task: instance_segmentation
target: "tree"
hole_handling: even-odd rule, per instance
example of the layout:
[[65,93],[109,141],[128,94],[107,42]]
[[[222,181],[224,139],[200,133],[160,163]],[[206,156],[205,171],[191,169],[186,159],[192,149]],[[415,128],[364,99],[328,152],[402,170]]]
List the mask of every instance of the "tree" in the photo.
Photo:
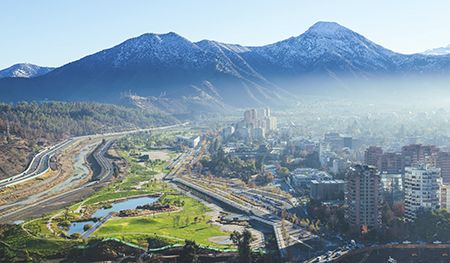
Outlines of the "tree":
[[282,166],[278,172],[279,176],[282,178],[287,178],[290,172],[288,168],[284,167],[283,168]]
[[259,172],[263,172],[264,163],[265,159],[265,155],[263,155],[257,159],[255,164],[256,168]]
[[403,202],[397,202],[395,203],[394,203],[392,207],[392,211],[396,217],[403,217],[405,212],[405,207]]
[[92,225],[90,224],[86,224],[83,226],[83,230],[86,231],[90,229],[91,227],[92,229]]
[[185,239],[185,244],[180,254],[180,262],[183,263],[195,263],[199,262],[198,252],[199,246],[194,242],[196,241],[186,240]]
[[242,263],[248,263],[252,262],[251,248],[250,245],[253,240],[253,238],[251,232],[247,229],[246,229],[241,233],[237,232],[239,231],[234,231],[230,236],[230,238],[234,244],[238,247],[239,257],[239,262]]
[[387,225],[391,225],[391,224],[395,218],[394,214],[389,205],[390,204],[384,203],[382,211],[382,220],[383,224]]
[[2,244],[0,244],[0,263],[6,262],[4,263],[14,262],[14,260],[16,256],[15,252],[11,250],[11,249],[6,246]]
[[76,232],[70,235],[71,240],[72,239],[77,239],[81,238],[82,235],[80,233]]

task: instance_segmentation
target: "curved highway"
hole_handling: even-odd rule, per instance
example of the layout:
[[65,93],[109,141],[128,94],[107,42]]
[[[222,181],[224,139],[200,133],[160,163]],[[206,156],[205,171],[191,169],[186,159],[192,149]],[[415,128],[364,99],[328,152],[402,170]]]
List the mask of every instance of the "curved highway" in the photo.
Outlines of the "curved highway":
[[[27,169],[23,172],[19,174],[0,180],[0,189],[6,187],[12,186],[29,180],[40,176],[49,170],[50,164],[50,160],[53,156],[73,143],[78,140],[82,139],[100,137],[105,137],[120,136],[135,133],[149,131],[154,131],[168,129],[187,125],[187,122],[182,124],[173,125],[157,127],[145,129],[139,129],[127,131],[113,133],[109,133],[88,135],[73,137],[44,150],[34,156]],[[109,167],[101,157],[97,156],[100,166],[104,168]]]
[[2,180],[0,180],[0,188],[11,186],[16,184],[21,183],[39,176],[47,172],[50,166],[50,159],[56,154],[70,145],[73,141],[73,139],[68,139],[58,144],[44,150],[39,153],[33,158],[28,167],[25,171],[21,173]]

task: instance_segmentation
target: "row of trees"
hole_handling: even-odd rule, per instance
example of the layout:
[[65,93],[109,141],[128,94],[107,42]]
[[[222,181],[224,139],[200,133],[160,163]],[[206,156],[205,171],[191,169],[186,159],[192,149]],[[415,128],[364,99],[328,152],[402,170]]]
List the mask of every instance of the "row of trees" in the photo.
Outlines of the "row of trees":
[[409,222],[404,219],[404,205],[401,203],[395,203],[391,206],[385,203],[382,210],[382,227],[378,229],[371,229],[362,232],[360,228],[356,226],[350,226],[344,218],[345,208],[342,206],[333,206],[323,205],[315,201],[311,201],[308,206],[308,213],[311,218],[319,219],[323,230],[341,233],[345,234],[353,238],[359,238],[368,241],[386,242],[408,240],[420,240],[429,242],[437,240],[444,241],[450,240],[450,212],[445,209],[432,210],[426,209],[418,211],[416,220],[413,222]]

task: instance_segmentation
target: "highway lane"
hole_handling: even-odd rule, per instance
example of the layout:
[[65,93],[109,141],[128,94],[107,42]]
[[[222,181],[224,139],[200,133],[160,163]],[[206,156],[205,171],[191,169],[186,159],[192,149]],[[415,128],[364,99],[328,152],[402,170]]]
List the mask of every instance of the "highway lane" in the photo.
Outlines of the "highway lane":
[[111,146],[113,144],[114,140],[106,140],[99,146],[93,154],[94,159],[96,163],[100,166],[100,171],[99,176],[95,175],[93,175],[93,181],[102,181],[106,179],[109,179],[113,174],[113,168],[111,163],[105,156],[106,153]]
[[73,141],[70,139],[62,142],[58,144],[46,149],[35,156],[28,167],[25,171],[17,175],[1,180],[0,181],[0,188],[11,186],[16,184],[21,183],[39,176],[48,171],[50,163],[50,160],[54,155],[68,147]]
[[182,124],[165,126],[143,129],[139,129],[127,131],[112,133],[97,134],[73,137],[44,150],[39,153],[33,158],[28,167],[25,171],[19,174],[0,180],[0,188],[8,187],[17,184],[22,183],[29,180],[37,177],[48,171],[50,163],[50,159],[56,154],[62,150],[66,148],[75,142],[79,140],[87,139],[91,138],[104,138],[122,136],[135,133],[141,132],[162,130],[174,128],[182,126],[186,126],[188,124],[187,122]]

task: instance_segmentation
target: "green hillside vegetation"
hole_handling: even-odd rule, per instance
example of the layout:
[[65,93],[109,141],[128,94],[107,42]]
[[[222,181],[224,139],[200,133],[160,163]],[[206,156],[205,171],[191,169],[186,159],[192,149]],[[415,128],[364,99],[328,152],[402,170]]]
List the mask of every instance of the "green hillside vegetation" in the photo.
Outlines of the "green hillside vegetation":
[[168,125],[177,123],[176,119],[160,112],[153,112],[141,109],[107,104],[84,102],[51,102],[35,103],[21,102],[14,104],[0,103],[0,178],[21,172],[25,167],[30,157],[44,146],[51,145],[64,138],[75,136],[152,127]]
[[30,102],[21,102],[16,104],[0,104],[0,131],[6,131],[7,123],[9,123],[10,129],[10,134],[24,138],[57,138],[67,135],[73,136],[116,131],[137,128],[145,128],[153,126],[158,126],[175,123],[175,119],[165,114],[147,111],[135,108],[131,108],[109,104],[105,104],[85,102],[46,102],[42,103]]

